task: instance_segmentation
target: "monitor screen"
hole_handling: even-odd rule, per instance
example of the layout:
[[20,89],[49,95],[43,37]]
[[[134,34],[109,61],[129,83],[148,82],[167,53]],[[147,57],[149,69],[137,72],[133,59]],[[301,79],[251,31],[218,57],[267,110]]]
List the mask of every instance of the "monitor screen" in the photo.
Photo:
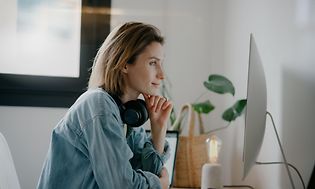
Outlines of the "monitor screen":
[[255,163],[260,150],[262,144],[265,131],[266,116],[267,110],[266,111],[267,101],[267,93],[266,84],[263,66],[261,61],[257,47],[253,36],[251,33],[250,37],[249,64],[248,72],[247,95],[247,104],[245,118],[244,148],[243,161],[244,161],[243,180],[247,176],[250,170]]
[[[170,156],[168,160],[166,161],[164,166],[165,166],[168,172],[169,176],[169,181],[171,187],[173,183],[174,172],[176,157],[176,153],[178,144],[178,140],[179,134],[177,131],[167,131],[165,139],[168,143],[170,148]],[[146,130],[147,133],[150,137],[150,130]]]

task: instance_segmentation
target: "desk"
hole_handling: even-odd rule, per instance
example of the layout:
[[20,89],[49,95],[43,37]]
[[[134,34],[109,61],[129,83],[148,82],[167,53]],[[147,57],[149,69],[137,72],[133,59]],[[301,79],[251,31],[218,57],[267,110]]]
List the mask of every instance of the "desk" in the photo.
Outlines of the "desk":
[[[222,187],[225,188],[229,188],[238,189],[249,188],[247,187],[236,187],[238,188],[232,187]],[[172,187],[171,189],[201,189],[199,188],[176,188]]]

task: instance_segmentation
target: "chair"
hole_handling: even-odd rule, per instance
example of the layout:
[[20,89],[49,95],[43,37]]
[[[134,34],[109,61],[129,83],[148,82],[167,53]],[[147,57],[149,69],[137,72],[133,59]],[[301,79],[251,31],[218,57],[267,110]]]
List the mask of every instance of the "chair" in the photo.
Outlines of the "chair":
[[0,189],[20,189],[20,185],[19,182],[15,168],[14,164],[9,147],[4,136],[3,136],[1,132],[0,133]]

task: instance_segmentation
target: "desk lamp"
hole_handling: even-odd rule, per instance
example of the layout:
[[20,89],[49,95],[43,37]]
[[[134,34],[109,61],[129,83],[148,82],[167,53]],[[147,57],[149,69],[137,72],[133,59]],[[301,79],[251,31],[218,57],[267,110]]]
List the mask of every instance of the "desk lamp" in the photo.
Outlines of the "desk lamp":
[[218,159],[221,146],[222,143],[220,139],[215,135],[211,135],[210,138],[207,138],[206,143],[207,153],[209,162],[204,164],[202,168],[201,189],[210,189],[208,188],[215,189],[221,189],[223,188],[222,183],[222,177],[221,166],[218,162]]

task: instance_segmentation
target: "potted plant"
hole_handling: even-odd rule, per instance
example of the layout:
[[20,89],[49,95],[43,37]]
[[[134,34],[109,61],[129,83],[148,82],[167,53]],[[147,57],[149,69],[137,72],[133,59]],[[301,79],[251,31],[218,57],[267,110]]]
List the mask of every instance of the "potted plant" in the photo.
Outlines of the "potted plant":
[[[235,88],[232,82],[224,76],[216,74],[213,74],[209,75],[208,80],[203,82],[204,87],[209,91],[212,92],[219,94],[231,94],[233,97],[235,94]],[[223,120],[228,122],[228,125],[224,127],[218,129],[222,129],[228,126],[229,126],[230,122],[234,121],[237,117],[241,116],[246,106],[247,100],[245,99],[241,99],[239,100],[238,100],[231,106],[224,111],[221,116]],[[205,93],[199,97],[196,101],[197,102],[192,103],[193,110],[197,112],[200,120],[201,122],[201,114],[208,114],[215,109],[215,107],[211,101],[207,100],[202,102],[198,102],[198,99],[204,95]],[[173,125],[172,129],[175,130],[181,131],[181,125],[180,123],[176,125]],[[161,94],[163,94],[169,96],[169,88],[166,87],[161,90],[165,92]],[[172,110],[171,119],[171,123],[173,124],[175,119],[176,119],[174,110],[173,112]],[[213,129],[212,131],[208,131],[210,132],[214,131]]]

